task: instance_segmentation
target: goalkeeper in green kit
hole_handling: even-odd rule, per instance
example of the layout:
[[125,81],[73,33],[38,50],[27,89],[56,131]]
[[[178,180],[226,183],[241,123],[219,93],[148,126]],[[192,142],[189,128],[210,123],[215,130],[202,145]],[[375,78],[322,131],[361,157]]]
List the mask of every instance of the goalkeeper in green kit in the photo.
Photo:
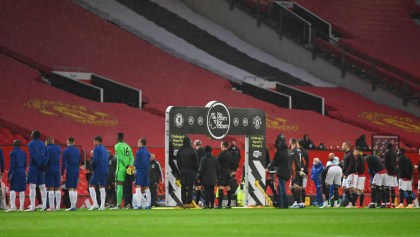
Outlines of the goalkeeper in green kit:
[[133,165],[134,159],[132,151],[130,146],[124,142],[124,135],[121,131],[117,135],[117,139],[118,143],[114,146],[115,152],[115,154],[117,158],[116,179],[117,189],[117,206],[112,210],[116,210],[121,209],[121,205],[123,194],[123,187],[126,176],[127,169],[128,167]]

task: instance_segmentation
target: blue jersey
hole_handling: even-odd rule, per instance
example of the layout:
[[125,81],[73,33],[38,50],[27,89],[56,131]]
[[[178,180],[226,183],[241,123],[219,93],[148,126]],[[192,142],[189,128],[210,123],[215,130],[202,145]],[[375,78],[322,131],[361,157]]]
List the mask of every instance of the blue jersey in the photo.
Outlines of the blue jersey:
[[62,164],[61,173],[64,174],[64,170],[66,169],[68,173],[69,170],[74,171],[79,171],[79,169],[81,161],[81,155],[79,149],[78,149],[72,145],[70,145],[63,151],[62,160]]
[[95,172],[103,172],[108,171],[108,152],[105,147],[101,144],[100,144],[94,148],[94,155],[91,161],[92,169]]
[[26,166],[26,153],[19,148],[20,147],[15,147],[10,153],[10,165],[8,174],[8,178],[11,180],[13,175],[24,174],[25,174]]
[[52,144],[51,144],[47,146],[47,150],[49,154],[50,157],[47,164],[47,172],[50,173],[59,173],[60,171],[60,163],[61,149],[58,145]]
[[34,139],[28,144],[28,148],[30,157],[30,162],[29,167],[37,168],[41,166],[45,166],[48,162],[49,158],[49,154],[45,145],[45,144],[38,139]]
[[0,173],[4,173],[4,158],[2,149],[0,147]]
[[147,171],[147,172],[149,171],[150,163],[150,159],[151,155],[147,149],[146,147],[141,147],[136,153],[136,161],[135,159],[134,165],[136,168],[136,170]]

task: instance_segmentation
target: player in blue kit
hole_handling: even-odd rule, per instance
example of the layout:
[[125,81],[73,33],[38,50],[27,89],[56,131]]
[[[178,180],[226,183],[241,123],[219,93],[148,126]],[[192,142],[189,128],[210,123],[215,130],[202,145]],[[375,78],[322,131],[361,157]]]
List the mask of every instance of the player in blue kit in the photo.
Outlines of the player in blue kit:
[[81,154],[79,150],[74,145],[75,140],[73,137],[69,137],[67,141],[67,148],[63,152],[62,159],[61,176],[63,181],[65,176],[65,183],[66,187],[69,191],[69,196],[71,207],[65,211],[76,211],[77,197],[78,197],[77,192],[77,186],[79,177],[81,158]]
[[[60,186],[61,186],[60,179],[61,178],[60,173],[60,165],[61,147],[54,144],[54,139],[50,137],[46,139],[45,143],[47,147],[47,150],[50,156],[47,164],[46,181],[46,185],[48,189],[49,207],[48,211],[60,210],[61,199],[61,195]],[[54,205],[56,201],[56,206]]]
[[[136,192],[135,194],[138,206],[133,209],[140,209],[142,208],[147,209],[151,209],[151,193],[149,187],[149,179],[150,161],[151,155],[146,147],[146,139],[142,138],[138,142],[139,149],[136,153],[136,158],[134,162],[134,166],[136,167],[136,178],[135,182],[136,188]],[[145,201],[142,192],[145,192],[146,196],[146,200]]]
[[[109,172],[108,169],[108,152],[102,144],[102,136],[97,136],[94,140],[95,147],[93,152],[94,154],[91,162],[93,173],[93,175],[90,181],[90,185],[89,190],[90,194],[93,204],[89,210],[105,210],[105,204],[106,194],[105,187],[107,183],[107,177]],[[101,201],[101,206],[99,207],[97,202],[96,195],[95,186],[99,186]]]
[[32,141],[28,145],[30,160],[28,172],[27,183],[29,183],[30,193],[29,192],[30,200],[30,207],[25,211],[35,211],[35,206],[36,186],[38,185],[40,190],[42,201],[42,211],[46,210],[46,203],[47,193],[45,183],[45,176],[46,166],[48,162],[49,158],[49,154],[45,145],[40,139],[41,133],[38,131],[33,131],[31,135]]
[[19,194],[20,206],[19,211],[23,211],[24,209],[25,194],[26,188],[26,176],[25,172],[26,168],[26,153],[20,149],[20,141],[15,139],[13,143],[14,149],[10,153],[10,165],[8,175],[8,181],[10,184],[10,209],[5,212],[11,212],[17,210],[15,202],[16,202],[16,192],[20,193]]

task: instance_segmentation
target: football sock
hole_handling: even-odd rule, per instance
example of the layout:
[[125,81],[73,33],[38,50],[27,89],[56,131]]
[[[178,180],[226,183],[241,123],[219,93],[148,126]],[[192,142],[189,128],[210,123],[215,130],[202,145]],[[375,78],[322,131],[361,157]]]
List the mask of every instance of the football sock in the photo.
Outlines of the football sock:
[[147,207],[150,207],[151,205],[151,194],[150,189],[146,189],[145,192],[146,199],[146,203]]
[[403,204],[404,202],[404,191],[400,189],[399,191],[400,193],[400,204]]
[[198,204],[201,198],[201,195],[202,191],[200,190],[196,190],[196,197],[195,201],[198,206]]
[[352,205],[355,206],[356,204],[356,203],[358,196],[356,192],[355,192],[350,195],[352,195],[351,198]]
[[390,203],[390,187],[387,187],[386,185],[385,190],[385,198],[384,203]]
[[123,194],[123,185],[118,184],[117,187],[117,205],[120,206],[121,206]]
[[74,199],[75,192],[72,190],[70,190],[69,193],[69,197],[71,205],[70,207],[73,208],[75,206]]
[[101,203],[100,207],[102,208],[106,207],[105,206],[106,193],[105,188],[101,188],[99,189],[100,191],[100,197]]
[[302,202],[305,202],[306,197],[306,193],[305,189],[302,189]]
[[334,187],[334,200],[337,201],[338,201],[339,196],[338,195],[338,188]]
[[73,201],[74,203],[74,208],[78,207],[77,206],[78,192],[76,191],[74,191]]
[[89,190],[90,196],[92,200],[92,206],[93,206],[97,207],[98,206],[96,194],[95,187],[90,187]]
[[24,192],[19,192],[20,205],[20,209],[23,209],[24,208],[25,194]]
[[362,205],[363,207],[364,199],[364,193],[362,193],[358,196],[360,196],[359,202],[361,207]]
[[219,194],[218,201],[218,206],[221,207],[222,207],[224,196],[224,194],[223,189],[219,189],[218,196]]
[[302,203],[302,194],[301,190],[297,190],[295,191],[296,193],[297,200],[295,200],[299,203]]
[[227,201],[227,206],[229,206],[230,208],[231,204],[232,194],[232,190],[228,190],[230,191],[227,191],[227,195],[228,201],[227,199],[228,203]]
[[407,191],[408,197],[407,195],[407,200],[408,204],[412,204],[413,203],[412,200],[412,191]]
[[61,192],[62,191],[59,190],[55,191],[56,209],[60,209],[61,205]]
[[141,192],[141,188],[136,188],[135,199],[136,197],[137,206],[140,207],[141,207],[141,202],[142,204],[141,199],[141,194],[142,196]]
[[54,191],[48,191],[48,195],[49,205],[50,209],[55,209],[55,205],[54,202],[55,204],[54,195]]
[[45,184],[41,185],[39,185],[40,193],[41,193],[42,203],[43,209],[47,208],[46,207],[47,197],[47,192]]
[[11,209],[15,209],[16,207],[15,203],[16,199],[16,192],[14,191],[10,191],[10,207]]
[[386,201],[386,194],[384,186],[381,186],[380,190],[381,188],[381,201],[382,203],[386,203],[387,199]]
[[298,199],[296,191],[293,187],[291,190],[291,192],[295,201],[298,202]]
[[396,195],[395,189],[393,186],[391,189],[391,199],[392,203],[395,203]]
[[35,205],[36,188],[36,184],[29,184],[30,191],[29,195],[30,199],[30,207],[31,209],[35,209],[36,206]]

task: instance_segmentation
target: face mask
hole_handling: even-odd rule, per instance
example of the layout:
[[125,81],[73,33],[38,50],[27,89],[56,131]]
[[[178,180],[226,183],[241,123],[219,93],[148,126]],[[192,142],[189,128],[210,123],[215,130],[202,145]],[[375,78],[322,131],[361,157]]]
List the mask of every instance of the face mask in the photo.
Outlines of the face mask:
[[315,166],[318,165],[318,162],[313,162],[314,167]]

